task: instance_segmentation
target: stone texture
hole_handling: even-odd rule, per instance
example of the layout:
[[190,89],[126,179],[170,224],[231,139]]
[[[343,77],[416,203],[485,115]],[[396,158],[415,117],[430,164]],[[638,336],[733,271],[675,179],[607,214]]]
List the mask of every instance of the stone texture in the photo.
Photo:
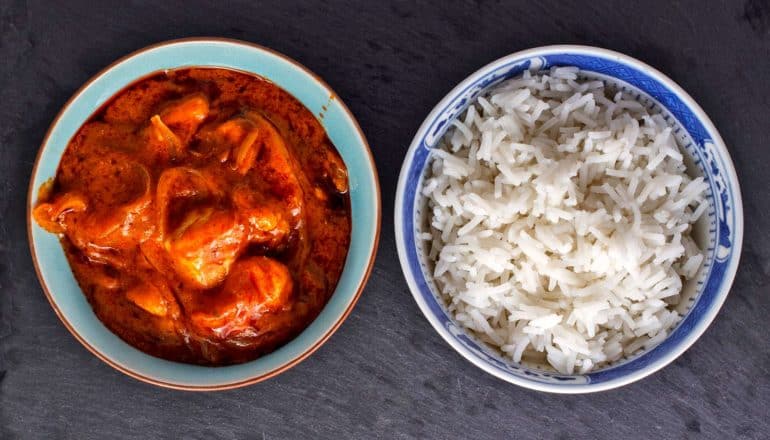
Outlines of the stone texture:
[[[171,2],[81,1],[59,2],[3,0],[0,4],[0,438],[119,439],[139,438],[242,439],[437,438],[635,439],[662,438],[764,439],[770,437],[770,348],[766,332],[770,306],[770,188],[768,184],[770,87],[770,6],[766,0],[731,1],[569,2],[554,0],[503,2],[482,1],[306,2]],[[165,390],[136,381],[110,368],[81,347],[60,323],[44,297],[31,265],[25,230],[25,199],[34,157],[49,123],[70,95],[93,74],[117,58],[146,45],[171,38],[208,35],[238,38],[262,44],[296,58],[328,81],[357,116],[371,144],[381,177],[383,209],[382,239],[374,272],[357,307],[339,331],[311,358],[277,378],[244,389],[204,394]],[[744,254],[733,289],[716,321],[699,341],[677,361],[651,377],[618,390],[583,396],[559,396],[533,392],[501,382],[468,364],[438,337],[418,310],[403,279],[396,256],[392,220],[395,185],[403,156],[421,120],[447,91],[481,65],[517,50],[553,43],[593,44],[630,54],[662,70],[688,91],[713,119],[730,148],[743,189],[746,216]]]

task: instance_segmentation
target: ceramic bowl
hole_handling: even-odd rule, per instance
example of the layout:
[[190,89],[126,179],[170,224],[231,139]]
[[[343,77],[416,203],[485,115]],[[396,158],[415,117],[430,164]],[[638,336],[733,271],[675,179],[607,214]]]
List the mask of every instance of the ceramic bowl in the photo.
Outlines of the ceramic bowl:
[[[537,390],[561,393],[582,393],[610,389],[638,380],[658,370],[678,357],[700,337],[714,318],[726,298],[737,269],[743,237],[743,215],[739,184],[726,146],[711,121],[689,95],[663,74],[636,59],[608,50],[582,46],[549,46],[515,53],[488,64],[460,83],[430,113],[418,131],[405,158],[399,179],[395,205],[395,230],[401,266],[417,304],[438,333],[465,358],[485,371],[511,383]],[[661,344],[588,374],[563,375],[543,365],[516,364],[482,342],[452,320],[432,278],[426,250],[415,234],[424,219],[425,200],[419,192],[431,153],[453,119],[459,116],[474,99],[491,87],[526,70],[539,71],[553,66],[577,66],[587,78],[599,78],[619,89],[629,92],[650,109],[659,110],[674,125],[676,134],[688,160],[691,173],[705,176],[710,188],[708,192],[709,210],[694,228],[695,239],[705,251],[706,258],[699,275],[684,287],[680,313],[684,316]]]
[[[113,367],[135,378],[161,386],[191,390],[208,390],[232,388],[257,382],[280,373],[304,359],[326,341],[351,311],[362,290],[373,264],[380,229],[380,197],[377,173],[367,142],[357,122],[345,105],[326,83],[303,66],[283,55],[263,47],[239,41],[207,38],[170,41],[142,49],[119,60],[89,80],[67,103],[53,122],[41,146],[30,182],[28,204],[28,235],[34,263],[43,288],[52,306],[64,324],[86,348]],[[136,80],[161,70],[195,66],[224,67],[257,74],[270,80],[294,96],[317,116],[348,167],[352,213],[351,245],[338,286],[319,316],[297,337],[277,350],[254,361],[233,366],[207,367],[171,362],[145,354],[126,343],[107,329],[96,317],[74,278],[57,237],[43,230],[30,219],[30,212],[41,184],[55,175],[61,157],[70,139],[84,122],[108,99]]]

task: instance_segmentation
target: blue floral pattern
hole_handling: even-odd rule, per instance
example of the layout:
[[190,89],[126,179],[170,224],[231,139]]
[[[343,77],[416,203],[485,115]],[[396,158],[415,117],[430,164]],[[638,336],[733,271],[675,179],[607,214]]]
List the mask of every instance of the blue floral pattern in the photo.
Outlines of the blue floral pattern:
[[[686,104],[677,90],[673,90],[655,78],[655,74],[607,56],[566,53],[557,53],[540,57],[512,60],[493,69],[464,88],[454,90],[446,105],[442,108],[417,143],[422,147],[415,149],[407,176],[402,209],[403,233],[409,269],[430,312],[441,321],[452,337],[481,362],[503,373],[544,383],[596,384],[613,380],[648,366],[677,348],[714,304],[725,280],[728,266],[738,256],[733,253],[736,236],[736,215],[734,207],[737,192],[726,173],[729,158],[725,158],[712,141],[715,135],[709,132],[693,110]],[[709,231],[707,273],[699,285],[694,304],[666,340],[652,349],[601,370],[585,375],[563,375],[549,371],[525,367],[504,359],[498,352],[478,340],[453,322],[447,314],[430,278],[426,261],[419,255],[420,245],[416,239],[415,231],[422,214],[418,192],[430,153],[454,118],[458,117],[472,101],[491,87],[526,70],[548,69],[552,66],[576,66],[587,74],[599,76],[616,87],[630,92],[651,108],[661,110],[675,127],[680,139],[710,185],[710,204],[715,208],[708,211],[711,224]]]

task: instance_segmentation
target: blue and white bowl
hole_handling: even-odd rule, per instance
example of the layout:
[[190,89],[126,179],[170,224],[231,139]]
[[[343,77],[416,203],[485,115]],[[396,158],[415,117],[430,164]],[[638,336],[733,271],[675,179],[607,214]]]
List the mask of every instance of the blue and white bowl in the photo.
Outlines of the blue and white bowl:
[[[419,307],[438,333],[465,358],[485,371],[506,381],[531,389],[559,393],[587,393],[615,388],[643,378],[670,363],[694,343],[713,320],[727,296],[738,266],[743,236],[743,216],[740,189],[732,162],[723,140],[708,117],[689,95],[670,79],[650,66],[623,54],[593,47],[560,45],[532,49],[506,56],[483,67],[455,87],[430,113],[418,131],[405,158],[398,183],[395,206],[395,227],[399,259],[408,284]],[[545,70],[553,66],[577,66],[585,77],[602,79],[607,83],[630,93],[651,109],[659,111],[672,123],[681,146],[689,160],[691,173],[705,176],[710,188],[708,192],[709,209],[694,228],[694,237],[707,254],[698,277],[684,287],[681,307],[682,319],[663,342],[652,348],[588,374],[562,375],[542,365],[517,364],[480,341],[454,321],[448,312],[432,278],[427,252],[417,234],[423,220],[425,201],[420,192],[432,148],[436,146],[453,119],[462,114],[469,104],[491,87],[526,70]]]
[[[34,264],[43,288],[52,306],[64,324],[86,348],[113,367],[140,380],[166,387],[190,390],[216,390],[248,385],[279,374],[307,357],[329,338],[351,311],[363,288],[374,262],[380,229],[380,194],[377,173],[366,139],[352,114],[327,84],[303,66],[283,55],[263,47],[241,41],[210,38],[193,38],[162,43],[140,50],[117,61],[89,80],[68,102],[51,125],[38,154],[30,182],[27,217],[29,241]],[[274,352],[247,363],[221,367],[207,367],[173,362],[148,355],[131,346],[107,329],[97,318],[74,278],[57,237],[45,231],[32,221],[30,214],[41,185],[55,175],[61,157],[70,139],[84,122],[111,97],[133,82],[155,72],[182,67],[223,67],[256,74],[268,79],[290,93],[316,115],[348,168],[352,218],[351,244],[340,280],[332,296],[319,315],[301,334]]]

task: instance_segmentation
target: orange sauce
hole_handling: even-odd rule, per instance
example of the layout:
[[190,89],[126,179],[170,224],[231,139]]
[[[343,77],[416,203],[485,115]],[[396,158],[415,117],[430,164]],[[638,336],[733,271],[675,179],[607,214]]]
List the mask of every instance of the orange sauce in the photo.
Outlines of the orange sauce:
[[253,75],[219,68],[190,68],[159,73],[136,82],[116,95],[87,121],[69,142],[51,186],[43,190],[32,215],[43,228],[59,235],[74,275],[101,322],[127,342],[149,354],[175,361],[209,365],[223,365],[249,361],[279,347],[297,335],[320,313],[338,282],[349,247],[351,222],[346,167],[318,121],[299,101],[273,83]]

